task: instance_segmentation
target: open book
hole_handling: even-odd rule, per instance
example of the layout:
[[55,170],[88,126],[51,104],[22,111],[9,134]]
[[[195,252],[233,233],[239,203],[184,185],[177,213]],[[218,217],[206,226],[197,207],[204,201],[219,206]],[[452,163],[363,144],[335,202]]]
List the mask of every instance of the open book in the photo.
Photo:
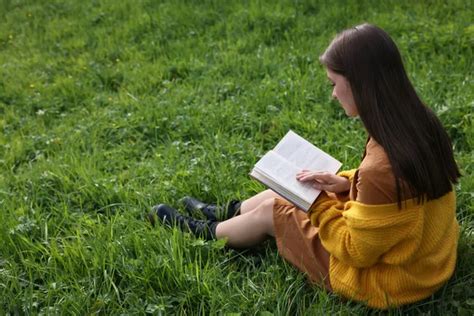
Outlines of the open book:
[[337,160],[292,131],[290,130],[280,141],[274,149],[266,153],[256,164],[249,175],[259,181],[301,209],[307,212],[312,204],[321,192],[313,187],[311,182],[301,182],[296,179],[296,174],[302,170],[322,171],[334,174],[338,171],[342,164]]

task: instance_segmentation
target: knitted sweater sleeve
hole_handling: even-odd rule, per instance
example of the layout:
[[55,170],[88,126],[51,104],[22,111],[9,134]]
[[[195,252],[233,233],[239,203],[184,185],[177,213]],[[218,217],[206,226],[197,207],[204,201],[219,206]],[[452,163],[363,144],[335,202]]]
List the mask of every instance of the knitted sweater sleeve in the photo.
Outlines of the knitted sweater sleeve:
[[[349,170],[345,170],[338,173],[337,175],[343,177],[347,178],[351,183],[354,181],[354,177],[357,169],[353,169]],[[350,190],[348,190],[344,192],[336,193],[336,195],[337,199],[341,201],[348,201],[349,199],[349,194]]]
[[369,267],[382,260],[385,253],[394,248],[402,247],[404,254],[408,256],[417,249],[422,233],[422,214],[416,210],[405,211],[399,210],[396,205],[365,205],[354,201],[344,202],[332,199],[323,192],[309,211],[309,216],[313,225],[319,227],[319,236],[323,246],[328,252],[339,260],[351,266],[360,268]]
[[349,170],[345,170],[341,171],[336,175],[347,178],[350,182],[352,182],[354,178],[355,172],[358,170],[356,169],[353,169]]

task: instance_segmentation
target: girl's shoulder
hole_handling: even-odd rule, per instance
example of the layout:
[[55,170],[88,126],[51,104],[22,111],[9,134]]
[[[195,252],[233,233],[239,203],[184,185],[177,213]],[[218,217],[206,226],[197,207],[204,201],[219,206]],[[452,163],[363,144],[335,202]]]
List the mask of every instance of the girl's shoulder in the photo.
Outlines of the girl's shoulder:
[[[388,156],[382,146],[376,142],[372,137],[367,142],[365,155],[356,173],[352,188],[353,191],[351,195],[352,199],[362,203],[371,205],[378,204],[388,204],[397,202],[397,192],[395,178]],[[403,186],[405,184],[399,183]]]

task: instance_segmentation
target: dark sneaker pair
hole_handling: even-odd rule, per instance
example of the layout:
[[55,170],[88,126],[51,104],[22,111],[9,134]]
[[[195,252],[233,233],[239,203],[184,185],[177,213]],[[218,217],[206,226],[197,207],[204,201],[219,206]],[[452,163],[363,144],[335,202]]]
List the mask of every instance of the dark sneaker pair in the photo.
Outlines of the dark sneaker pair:
[[165,225],[172,227],[177,226],[184,231],[188,230],[196,236],[209,240],[216,239],[216,228],[218,223],[217,219],[221,213],[224,213],[224,218],[226,219],[232,217],[240,211],[240,202],[234,200],[229,203],[226,208],[220,208],[215,205],[204,203],[192,197],[186,197],[180,200],[180,201],[189,213],[193,214],[197,211],[201,211],[207,218],[207,220],[199,220],[192,217],[180,214],[177,210],[166,204],[160,204],[153,207],[151,212],[148,215],[148,219],[153,226],[155,225],[155,217],[159,218]]
[[216,205],[212,204],[208,204],[200,201],[192,197],[186,196],[179,201],[190,214],[192,216],[198,211],[202,212],[208,220],[216,220],[220,219],[225,220],[233,217],[240,212],[240,208],[241,202],[237,200],[232,200],[224,207],[220,207]]
[[148,215],[148,219],[154,227],[156,222],[156,217],[166,225],[170,227],[178,226],[181,230],[190,232],[197,237],[201,237],[207,240],[211,240],[216,239],[216,229],[218,222],[214,220],[198,220],[188,216],[180,214],[179,212],[170,206],[165,204],[160,204],[153,207],[151,211]]

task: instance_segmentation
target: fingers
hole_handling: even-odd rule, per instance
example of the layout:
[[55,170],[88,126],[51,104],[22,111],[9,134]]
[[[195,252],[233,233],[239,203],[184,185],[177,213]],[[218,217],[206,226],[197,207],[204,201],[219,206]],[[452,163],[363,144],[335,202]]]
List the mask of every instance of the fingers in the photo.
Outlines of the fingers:
[[334,175],[329,173],[323,172],[318,172],[314,174],[314,179],[322,183],[334,183],[335,181],[336,180]]
[[350,184],[351,184],[349,180],[343,177],[339,177],[337,175],[334,179],[334,181],[325,183],[319,182],[315,182],[313,183],[313,187],[319,190],[323,190],[329,192],[339,193],[344,192],[350,190]]
[[344,192],[350,189],[350,181],[346,178],[340,176],[325,172],[303,170],[298,172],[296,176],[297,180],[302,182],[313,181],[312,186],[318,190],[338,193],[339,192]]
[[313,187],[318,190],[323,191],[333,192],[334,186],[333,184],[328,184],[315,182],[314,184],[313,182]]
[[307,170],[303,170],[301,171],[296,174],[297,178],[300,177],[306,176],[313,173],[312,171]]
[[306,170],[303,170],[303,171],[297,174],[296,176],[297,180],[305,182],[306,181],[314,180],[315,172],[310,171]]
[[296,178],[300,181],[305,181],[314,180],[320,182],[326,183],[331,182],[331,174],[324,172],[312,171],[304,170],[298,173],[297,172]]
[[313,175],[311,174],[305,174],[307,175],[303,175],[297,176],[297,180],[304,182],[313,180]]

